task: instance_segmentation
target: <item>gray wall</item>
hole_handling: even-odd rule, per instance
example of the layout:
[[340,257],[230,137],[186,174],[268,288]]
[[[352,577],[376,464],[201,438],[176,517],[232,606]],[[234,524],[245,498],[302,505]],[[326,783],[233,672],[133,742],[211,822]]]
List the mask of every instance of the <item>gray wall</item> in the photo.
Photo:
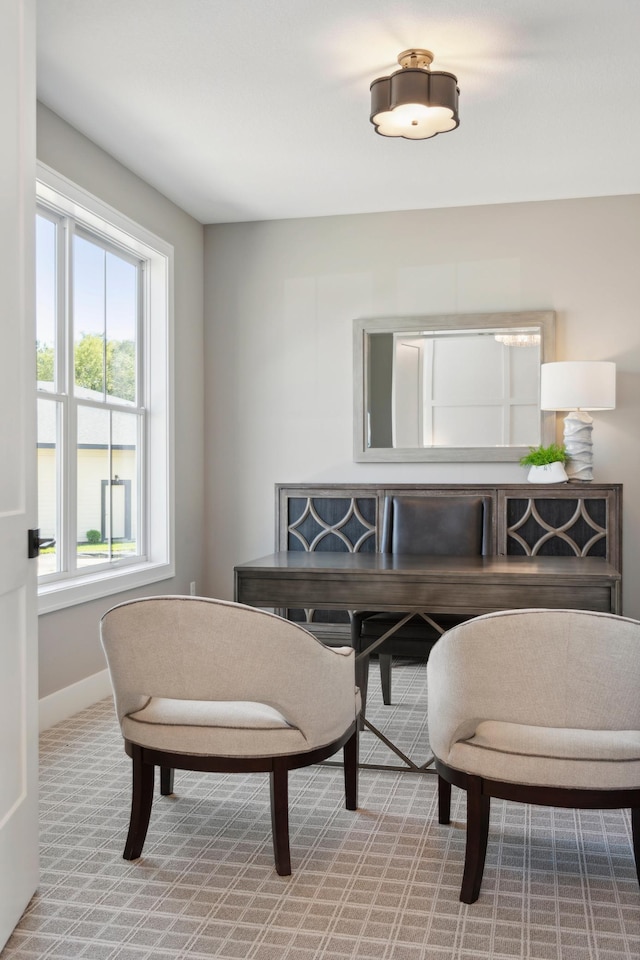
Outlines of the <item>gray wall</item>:
[[231,597],[233,564],[271,552],[274,541],[274,483],[279,482],[517,482],[526,480],[525,471],[516,464],[355,464],[352,459],[352,320],[361,317],[554,308],[558,320],[557,359],[614,360],[618,365],[618,409],[594,414],[595,478],[624,483],[625,613],[640,618],[640,596],[634,586],[640,580],[640,196],[616,197],[211,226],[205,228],[205,286],[207,589],[213,595]]
[[[203,492],[203,228],[199,223],[43,106],[39,104],[37,118],[37,157],[43,162],[173,245],[175,249],[175,425],[176,577],[138,590],[134,594],[187,593],[191,580],[202,586],[204,496]],[[101,614],[115,603],[130,597],[131,593],[123,593],[42,616],[39,621],[40,698],[104,669],[105,663],[99,644],[98,624]]]

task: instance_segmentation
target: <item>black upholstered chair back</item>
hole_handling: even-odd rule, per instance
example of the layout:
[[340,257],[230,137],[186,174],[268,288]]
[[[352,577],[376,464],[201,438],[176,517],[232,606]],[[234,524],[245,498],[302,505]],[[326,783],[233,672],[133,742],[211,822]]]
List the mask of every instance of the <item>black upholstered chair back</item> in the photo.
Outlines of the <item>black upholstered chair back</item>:
[[380,546],[381,552],[403,554],[473,556],[486,555],[490,550],[490,502],[488,498],[468,496],[455,497],[425,496],[389,496],[385,498]]

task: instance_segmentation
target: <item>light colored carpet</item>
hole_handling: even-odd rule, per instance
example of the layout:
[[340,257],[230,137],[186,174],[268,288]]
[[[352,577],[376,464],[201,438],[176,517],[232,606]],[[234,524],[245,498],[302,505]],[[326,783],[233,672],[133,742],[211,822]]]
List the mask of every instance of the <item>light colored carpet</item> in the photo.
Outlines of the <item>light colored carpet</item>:
[[[474,958],[529,958],[533,960],[637,960],[640,956],[640,892],[635,878],[628,814],[620,812],[577,812],[494,802],[484,882],[478,903],[467,907],[458,901],[464,850],[464,796],[454,789],[452,827],[437,825],[435,776],[362,770],[358,812],[344,810],[340,768],[320,766],[294,772],[290,778],[292,878],[279,878],[273,869],[267,777],[176,773],[176,796],[156,799],[143,859],[131,864],[121,860],[129,813],[130,768],[109,700],[46,732],[42,739],[41,887],[2,954],[2,960],[84,957],[93,960],[232,960],[329,960],[470,960]],[[394,707],[381,707],[377,678],[371,677],[372,717],[422,761],[428,756],[424,718],[425,667],[410,662],[394,668]],[[361,753],[369,760],[391,759],[385,748],[366,732]]]

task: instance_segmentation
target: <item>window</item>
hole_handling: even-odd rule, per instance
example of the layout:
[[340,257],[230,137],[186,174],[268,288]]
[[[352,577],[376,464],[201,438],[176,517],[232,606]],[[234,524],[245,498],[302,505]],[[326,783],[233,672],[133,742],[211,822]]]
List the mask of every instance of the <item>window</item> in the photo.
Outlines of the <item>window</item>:
[[36,355],[38,390],[38,495],[41,553],[38,562],[40,613],[173,576],[170,366],[172,247],[40,164],[37,187],[36,250]]

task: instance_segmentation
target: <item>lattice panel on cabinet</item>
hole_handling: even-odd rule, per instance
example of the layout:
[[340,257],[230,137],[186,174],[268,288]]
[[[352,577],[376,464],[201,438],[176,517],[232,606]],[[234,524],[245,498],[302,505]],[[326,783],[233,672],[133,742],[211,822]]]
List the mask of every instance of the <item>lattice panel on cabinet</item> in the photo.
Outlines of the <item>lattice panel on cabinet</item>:
[[603,498],[535,498],[507,498],[507,553],[512,555],[551,556],[608,557],[607,530],[607,501]]
[[376,502],[374,498],[315,498],[304,498],[289,498],[288,503],[287,550],[343,552],[375,552]]

